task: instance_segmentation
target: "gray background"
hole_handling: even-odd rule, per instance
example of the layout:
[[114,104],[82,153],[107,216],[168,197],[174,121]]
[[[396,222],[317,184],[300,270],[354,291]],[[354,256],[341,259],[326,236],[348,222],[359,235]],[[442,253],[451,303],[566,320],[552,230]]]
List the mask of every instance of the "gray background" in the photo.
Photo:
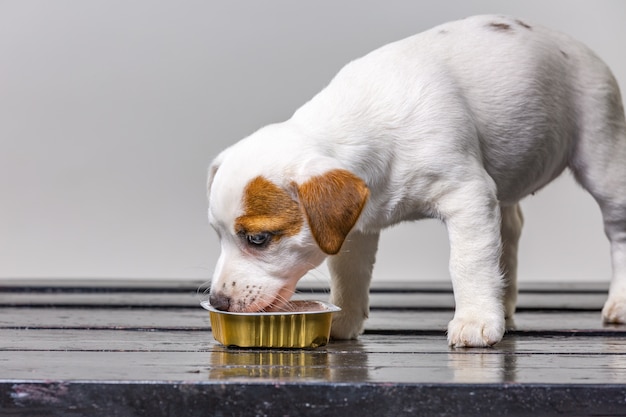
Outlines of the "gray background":
[[[287,119],[293,111],[324,86],[343,64],[383,44],[416,33],[442,22],[481,13],[503,13],[563,30],[588,44],[611,66],[622,88],[626,88],[626,2],[620,1],[382,1],[125,1],[0,1],[0,278],[182,278],[209,279],[220,248],[206,221],[205,179],[207,166],[218,151],[265,124]],[[609,253],[596,203],[566,175],[523,203],[526,219],[521,248],[520,280],[603,281],[609,279]],[[445,228],[436,221],[424,221],[398,226],[383,233],[375,280],[447,280],[448,249]],[[328,273],[323,267],[310,278],[325,281]]]

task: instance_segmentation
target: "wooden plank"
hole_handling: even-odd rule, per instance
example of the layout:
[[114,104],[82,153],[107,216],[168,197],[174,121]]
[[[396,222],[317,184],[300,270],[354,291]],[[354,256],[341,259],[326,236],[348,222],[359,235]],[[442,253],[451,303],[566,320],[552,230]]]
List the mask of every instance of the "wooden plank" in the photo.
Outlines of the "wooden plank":
[[172,279],[168,280],[140,279],[92,279],[88,278],[66,279],[22,279],[0,279],[0,292],[46,292],[50,293],[63,292],[114,292],[118,291],[125,292],[174,292],[178,291],[185,292],[195,292],[200,289],[208,288],[209,281],[193,280],[176,280]]
[[0,293],[0,307],[82,307],[86,308],[102,306],[161,308],[173,308],[178,307],[197,308],[202,301],[209,297],[191,292],[174,292],[170,293],[148,292],[105,292],[83,293],[79,292],[59,293],[41,293],[19,292],[17,293]]
[[[516,313],[514,319],[507,321],[507,333],[570,334],[586,333],[591,334],[606,334],[621,335],[626,334],[626,325],[603,324],[600,312],[577,312],[563,311],[558,313],[542,311],[523,311]],[[453,312],[437,311],[397,311],[372,311],[369,318],[366,322],[366,332],[392,334],[406,332],[410,333],[431,332],[444,332],[448,323],[453,317]]]
[[66,329],[151,330],[210,330],[210,322],[208,312],[199,307],[195,309],[186,309],[114,308],[6,308],[0,309],[0,328],[11,329]]
[[[68,292],[188,292],[194,293],[208,290],[211,281],[191,280],[180,280],[92,279],[0,279],[0,292],[45,292],[49,293]],[[534,282],[520,281],[519,286],[520,292],[559,293],[608,293],[609,282]],[[450,281],[410,281],[374,280],[371,285],[372,292],[391,292],[395,293],[408,292],[452,292],[452,287]],[[302,280],[297,287],[302,291],[325,292],[329,290],[329,279],[324,280]]]
[[[110,306],[160,308],[176,308],[180,307],[197,308],[200,302],[209,298],[202,293],[188,292],[146,292],[132,291],[128,292],[64,292],[58,293],[36,292],[0,292],[0,307],[81,307]],[[518,305],[518,310],[544,310],[548,309],[569,310],[601,310],[606,298],[606,294],[594,292],[586,293],[538,293],[533,292],[519,294]],[[372,309],[453,309],[455,304],[452,293],[406,292],[397,293],[387,292],[373,292],[370,296],[370,305]],[[313,299],[327,301],[329,297],[328,293],[306,291],[295,294],[294,299]]]
[[0,385],[0,408],[5,415],[29,417],[65,417],[76,416],[109,417],[136,416],[163,416],[178,415],[184,410],[185,417],[194,417],[234,415],[299,415],[327,417],[331,415],[413,416],[417,415],[449,417],[462,415],[468,417],[481,416],[617,416],[626,414],[626,390],[620,385],[546,385],[510,384],[506,385],[380,384],[366,382],[358,384],[330,384],[307,381],[287,384],[277,380],[270,383],[225,383],[217,381],[199,384],[171,381],[149,384],[128,382],[56,381],[42,381],[35,383],[8,382]]
[[510,352],[501,355],[497,351],[473,352],[440,349],[436,352],[369,352],[353,342],[353,348],[337,350],[333,349],[280,351],[262,350],[235,350],[213,345],[209,351],[104,351],[100,352],[51,350],[39,351],[0,351],[1,381],[42,381],[47,380],[88,381],[176,381],[195,382],[206,381],[273,382],[277,380],[284,382],[322,381],[336,383],[354,383],[435,384],[453,383],[474,384],[512,383],[527,384],[626,384],[626,357],[624,353],[596,354]]
[[[535,354],[622,355],[626,360],[626,338],[607,335],[587,335],[583,334],[573,335],[555,335],[511,334],[493,348],[475,349],[450,349],[442,335],[393,335],[365,334],[355,341],[334,341],[311,352],[357,353],[420,354],[444,354],[451,353],[482,355],[489,354]],[[226,350],[215,341],[209,331],[171,331],[87,330],[11,329],[1,329],[0,334],[0,351],[33,352],[45,351],[80,352],[207,352],[219,350]],[[244,349],[233,349],[234,354],[243,355],[247,353],[282,354],[286,350]]]
[[[207,312],[199,307],[194,309],[94,308],[90,309],[70,308],[0,308],[0,329],[84,329],[151,330],[210,330],[210,320]],[[586,312],[564,311],[557,314],[547,311],[523,311],[516,314],[515,319],[509,322],[508,327],[510,333],[575,334],[579,333],[618,334],[626,334],[626,326],[603,324],[599,311]],[[372,310],[366,324],[366,332],[371,333],[399,334],[404,333],[430,333],[443,334],[453,315],[453,311],[413,310]]]

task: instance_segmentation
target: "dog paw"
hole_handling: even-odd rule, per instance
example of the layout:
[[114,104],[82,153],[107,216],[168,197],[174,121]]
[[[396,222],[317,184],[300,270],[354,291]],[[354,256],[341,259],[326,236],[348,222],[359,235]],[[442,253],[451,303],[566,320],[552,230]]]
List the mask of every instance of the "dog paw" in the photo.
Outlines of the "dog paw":
[[331,338],[343,340],[356,339],[359,335],[363,333],[364,321],[367,317],[357,313],[353,313],[351,314],[343,310],[333,314],[333,318],[331,328]]
[[505,325],[504,318],[500,318],[488,320],[477,317],[456,317],[448,324],[448,344],[453,347],[486,347],[491,346],[497,343],[502,339],[505,329]]
[[604,306],[602,311],[602,315],[604,322],[608,323],[612,323],[621,324],[626,323],[626,302],[621,300],[609,298],[606,302]]

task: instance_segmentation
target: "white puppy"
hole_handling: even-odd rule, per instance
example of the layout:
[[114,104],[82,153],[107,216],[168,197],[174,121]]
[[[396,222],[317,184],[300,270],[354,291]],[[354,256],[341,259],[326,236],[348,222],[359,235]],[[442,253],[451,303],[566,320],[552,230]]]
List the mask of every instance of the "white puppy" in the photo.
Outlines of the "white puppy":
[[449,265],[457,311],[448,326],[448,341],[451,346],[488,346],[502,340],[506,318],[514,315],[516,296],[516,255],[522,220],[518,201],[546,185],[568,167],[582,186],[591,193],[600,206],[611,247],[613,274],[609,297],[602,312],[606,322],[626,322],[626,124],[618,86],[609,69],[592,51],[568,36],[522,21],[500,16],[478,16],[446,24],[383,47],[343,67],[330,84],[283,123],[267,126],[227,149],[216,158],[209,171],[209,220],[221,240],[222,251],[212,280],[210,302],[217,308],[233,311],[255,311],[277,307],[291,296],[300,277],[327,258],[331,276],[331,301],[343,308],[332,324],[334,338],[355,338],[361,331],[369,309],[368,294],[380,230],[407,219],[438,218],[446,224],[451,248]]

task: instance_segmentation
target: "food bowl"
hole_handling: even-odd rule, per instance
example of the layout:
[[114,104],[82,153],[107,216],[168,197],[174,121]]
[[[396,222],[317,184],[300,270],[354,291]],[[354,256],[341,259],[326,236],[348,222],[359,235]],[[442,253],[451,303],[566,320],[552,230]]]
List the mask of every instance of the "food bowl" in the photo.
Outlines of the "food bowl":
[[280,348],[314,348],[325,345],[329,341],[332,314],[340,310],[340,308],[332,304],[319,301],[297,300],[289,303],[285,310],[274,312],[268,312],[248,313],[223,311],[213,308],[207,300],[201,303],[202,307],[209,311],[213,336],[217,341],[226,346],[245,347]]

